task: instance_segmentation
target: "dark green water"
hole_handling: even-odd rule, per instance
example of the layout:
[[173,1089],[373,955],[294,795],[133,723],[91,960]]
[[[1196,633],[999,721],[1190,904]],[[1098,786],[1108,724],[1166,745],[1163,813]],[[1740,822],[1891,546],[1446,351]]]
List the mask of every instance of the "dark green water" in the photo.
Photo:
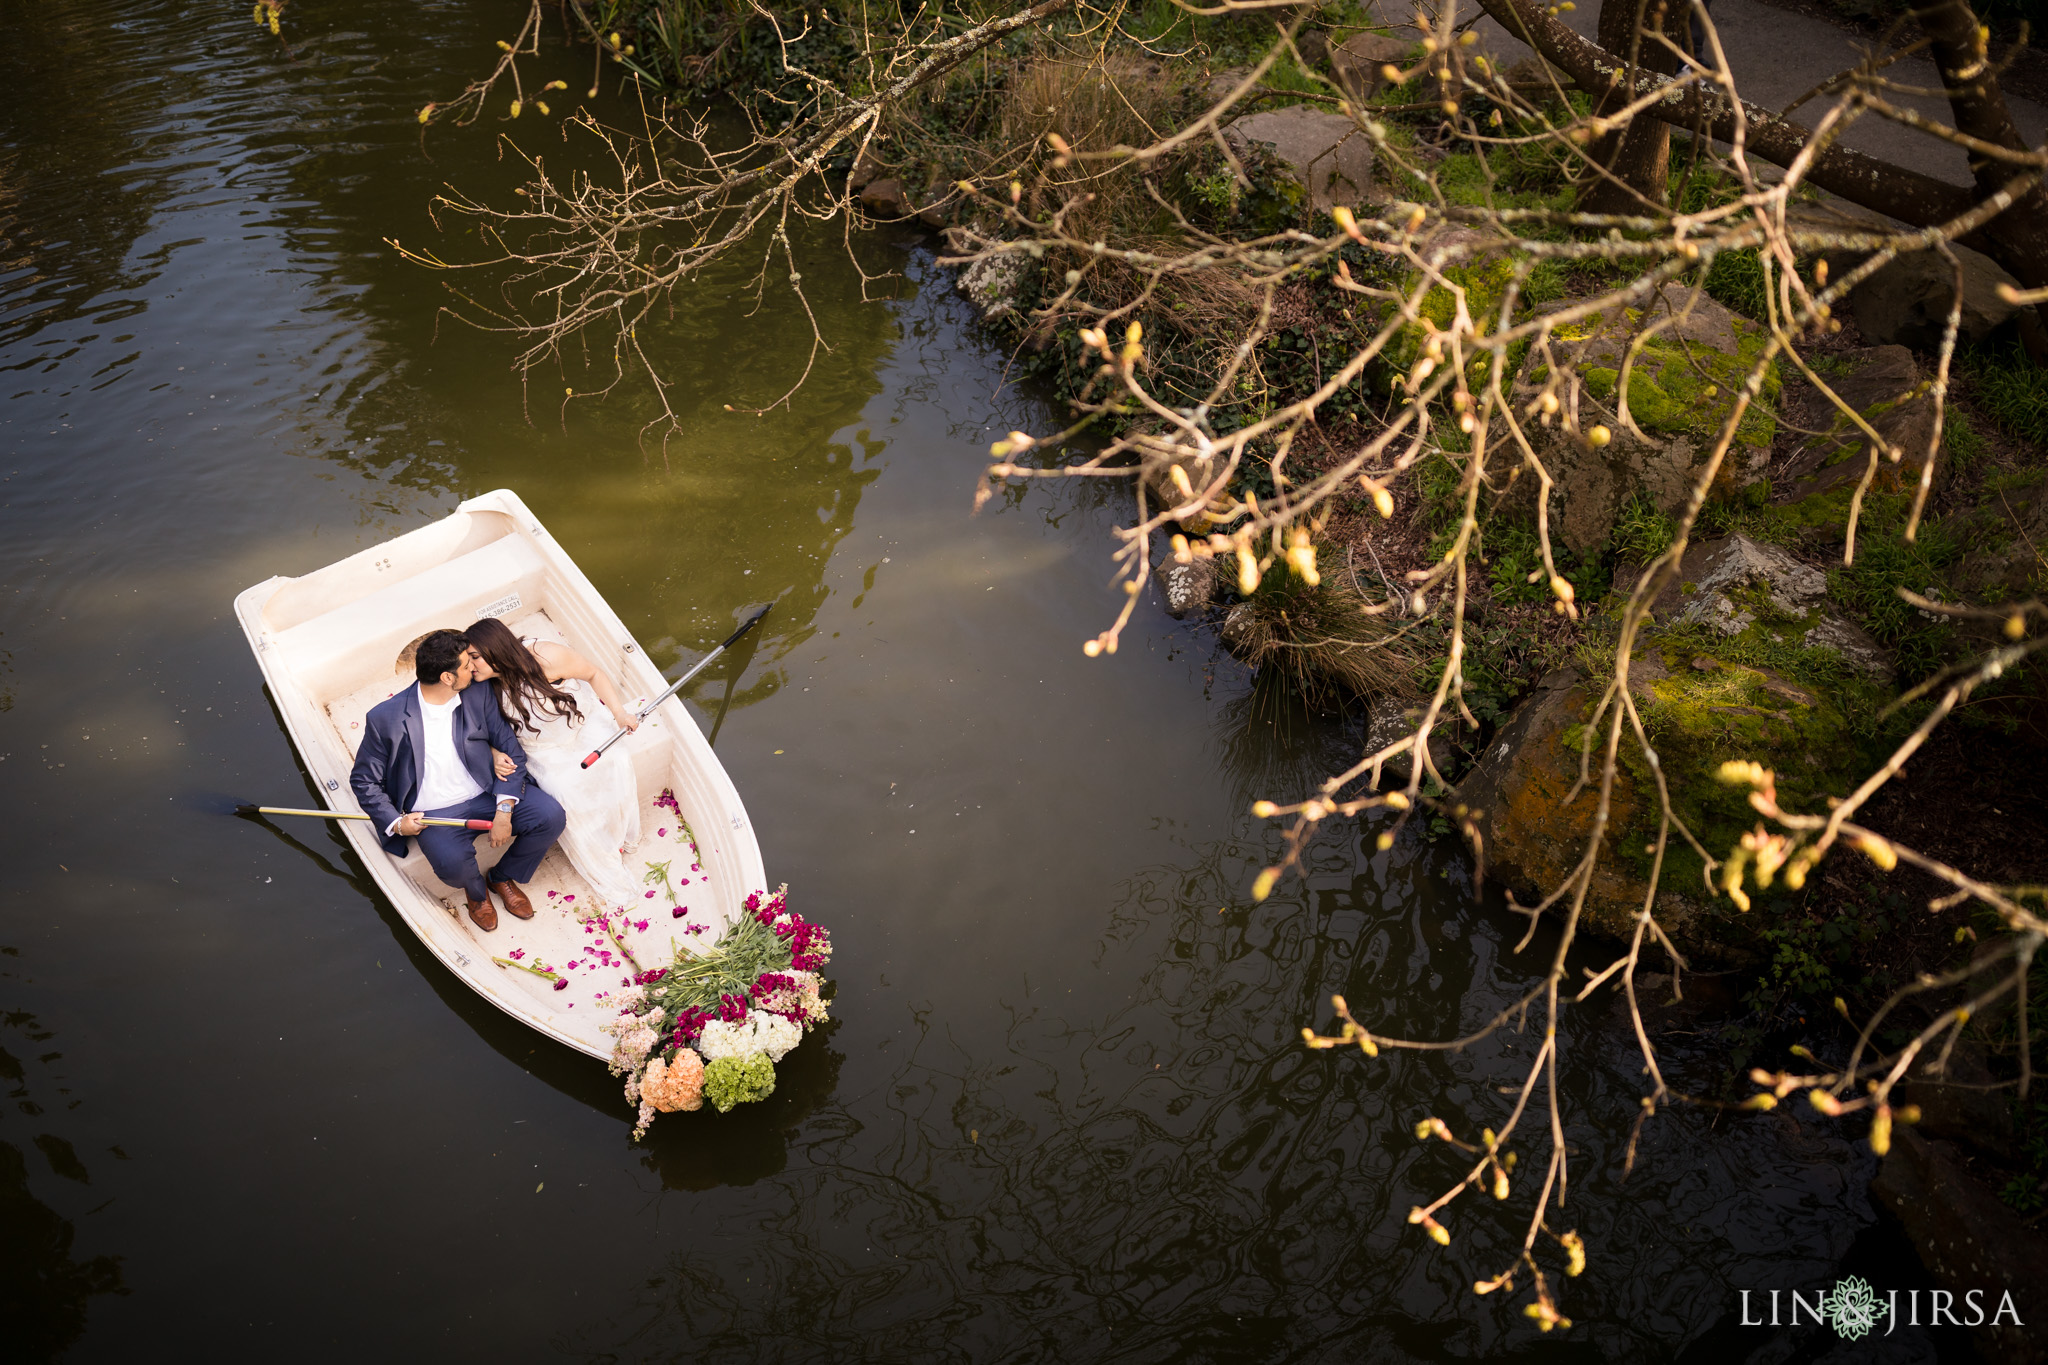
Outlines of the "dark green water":
[[[0,818],[9,877],[0,898],[0,1296],[9,1355],[109,1358],[846,1360],[1342,1360],[1766,1353],[1825,1342],[1729,1329],[1739,1288],[1814,1287],[1885,1250],[1864,1192],[1868,1158],[1792,1113],[1720,1125],[1681,1110],[1650,1125],[1637,1174],[1618,1179],[1640,1065],[1603,1006],[1570,1021],[1571,1218],[1592,1245],[1592,1269],[1562,1291],[1574,1332],[1539,1339],[1506,1296],[1469,1293],[1519,1242],[1527,1200],[1457,1206],[1444,1252],[1403,1219],[1457,1174],[1449,1152],[1409,1133],[1430,1112],[1466,1131],[1499,1121],[1532,1043],[1512,1033],[1459,1056],[1312,1056],[1297,1041],[1338,989],[1385,1028],[1446,1037],[1523,991],[1539,962],[1509,953],[1519,924],[1474,905],[1457,850],[1332,827],[1309,878],[1248,909],[1244,889],[1272,849],[1246,809],[1343,763],[1352,723],[1289,717],[1199,631],[1145,604],[1119,656],[1088,662],[1078,647],[1113,615],[1105,533],[1123,508],[1115,491],[1044,487],[966,515],[990,433],[1051,424],[1039,399],[1011,388],[920,239],[866,241],[867,267],[902,271],[895,303],[862,304],[854,271],[825,241],[804,265],[835,348],[789,410],[754,419],[722,410],[775,396],[800,364],[804,337],[744,298],[742,270],[704,282],[658,339],[688,420],[665,450],[641,445],[644,393],[525,420],[505,340],[439,325],[440,282],[388,251],[387,235],[460,256],[473,241],[434,235],[424,205],[440,184],[503,190],[491,125],[421,136],[411,112],[482,70],[519,5],[296,0],[280,44],[235,5],[52,2],[10,7],[0,161]],[[306,787],[228,606],[246,584],[327,564],[500,485],[520,491],[664,664],[697,657],[748,599],[780,603],[756,647],[691,692],[741,793],[774,878],[836,935],[837,1024],[794,1054],[773,1101],[732,1113],[669,1116],[638,1146],[614,1080],[480,1003],[422,952],[338,841],[300,830],[302,843],[207,811],[209,796],[304,802]],[[580,155],[531,115],[516,128],[560,163]],[[582,54],[539,72],[587,83]],[[1704,1086],[1713,1055],[1673,1064]]]

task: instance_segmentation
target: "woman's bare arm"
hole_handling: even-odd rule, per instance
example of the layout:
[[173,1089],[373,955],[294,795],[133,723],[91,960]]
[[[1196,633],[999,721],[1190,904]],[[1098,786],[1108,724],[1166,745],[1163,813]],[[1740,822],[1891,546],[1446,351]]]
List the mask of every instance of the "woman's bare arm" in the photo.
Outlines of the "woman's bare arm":
[[538,641],[533,651],[543,665],[551,681],[573,678],[588,682],[599,699],[620,726],[629,732],[637,729],[641,721],[624,704],[612,683],[589,661],[573,649],[546,641]]

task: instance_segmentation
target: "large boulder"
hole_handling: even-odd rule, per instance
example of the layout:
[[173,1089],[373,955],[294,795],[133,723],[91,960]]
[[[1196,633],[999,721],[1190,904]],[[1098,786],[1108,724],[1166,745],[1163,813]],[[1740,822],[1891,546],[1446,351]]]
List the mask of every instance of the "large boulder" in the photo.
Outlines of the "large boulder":
[[[1642,497],[1664,512],[1676,512],[1691,497],[1743,383],[1766,343],[1762,327],[1703,296],[1671,291],[1644,309],[1615,309],[1554,328],[1548,356],[1532,347],[1515,389],[1520,408],[1549,382],[1553,362],[1570,367],[1580,380],[1578,432],[1567,432],[1560,422],[1528,428],[1536,452],[1550,475],[1550,529],[1574,551],[1589,551],[1605,541],[1629,500]],[[1713,483],[1717,494],[1734,495],[1761,478],[1776,431],[1777,362],[1765,370],[1761,400],[1749,405]],[[1620,374],[1633,338],[1658,325],[1628,368],[1628,414],[1640,436],[1620,421]],[[1535,505],[1536,476],[1524,466],[1510,474],[1507,497]],[[1604,425],[1613,436],[1606,446],[1594,446],[1582,434]]]
[[[1934,249],[1903,252],[1849,292],[1847,302],[1865,341],[1881,345],[1898,344],[1930,353],[1938,348],[1956,295],[1956,267]],[[2021,311],[1996,293],[2000,283],[2018,287],[2017,281],[1995,261],[1969,248],[1950,244],[1962,270],[1962,311],[1958,337],[1964,341],[1982,341],[2005,328]],[[1820,202],[1798,206],[1790,215],[1792,227],[1836,233],[1899,235],[1917,230],[1877,212],[1830,197]],[[1864,247],[1832,247],[1821,252],[1835,278],[1867,260],[1872,252]]]
[[1032,262],[1021,254],[1010,252],[981,256],[969,262],[957,276],[956,287],[978,310],[984,323],[1017,312],[1017,303]]
[[[1903,453],[1897,462],[1881,455],[1871,488],[1882,493],[1902,492],[1916,482],[1935,426],[1931,386],[1912,354],[1901,345],[1882,345],[1820,358],[1814,368],[1831,390],[1856,411],[1886,442]],[[1799,520],[1813,527],[1838,530],[1844,526],[1850,499],[1869,468],[1870,440],[1861,427],[1830,403],[1808,425],[1819,424],[1822,434],[1806,438],[1773,478],[1773,501],[1795,507]],[[1946,475],[1947,461],[1937,459],[1936,478]]]
[[864,183],[857,193],[857,199],[863,209],[893,219],[904,219],[913,216],[916,211],[901,180],[891,177],[871,180]]
[[[1846,299],[1865,340],[1882,344],[1897,344],[1932,353],[1939,347],[1956,294],[1956,267],[1934,250],[1903,253],[1853,289]],[[1963,303],[1958,339],[1969,342],[1985,341],[2011,320],[2019,307],[1998,296],[1999,284],[2020,288],[2013,276],[1990,259],[1965,247],[1953,246],[1961,266]]]
[[1250,154],[1254,144],[1266,144],[1303,188],[1313,209],[1325,211],[1340,205],[1355,206],[1365,202],[1372,182],[1373,156],[1370,140],[1349,118],[1299,105],[1238,118],[1224,130],[1225,139],[1239,156]]
[[[1605,542],[1625,505],[1639,497],[1668,513],[1683,507],[1708,463],[1720,430],[1733,411],[1739,387],[1764,350],[1765,331],[1704,295],[1672,290],[1642,309],[1615,309],[1556,327],[1547,354],[1531,348],[1516,387],[1518,409],[1549,383],[1554,363],[1569,367],[1580,379],[1576,433],[1557,423],[1530,426],[1532,442],[1553,480],[1551,526],[1564,545],[1581,553]],[[1774,361],[1766,372],[1761,398],[1746,409],[1713,486],[1718,494],[1729,497],[1761,479],[1774,435],[1779,381]],[[1634,338],[1655,326],[1630,365],[1626,408],[1639,436],[1620,420],[1619,376]],[[1512,472],[1508,496],[1534,502],[1534,473],[1518,467]],[[1597,447],[1583,436],[1597,426],[1608,427],[1612,439]]]
[[1740,533],[1689,545],[1682,560],[1679,579],[1665,588],[1652,607],[1653,614],[1661,626],[1698,624],[1736,643],[1830,649],[1875,682],[1889,684],[1894,676],[1891,658],[1863,629],[1828,601],[1826,573],[1798,560],[1780,547],[1761,544]]
[[[1583,673],[1567,668],[1546,676],[1494,736],[1477,766],[1460,785],[1457,795],[1479,835],[1478,853],[1486,872],[1526,898],[1541,898],[1562,883],[1582,856],[1598,794],[1590,785],[1566,802],[1581,767],[1576,743],[1593,696]],[[1613,936],[1623,936],[1643,902],[1644,882],[1620,843],[1620,831],[1637,823],[1639,799],[1632,780],[1618,784],[1609,829],[1587,898],[1586,914],[1594,927]]]
[[[1978,1321],[1968,1330],[1983,1359],[2035,1365],[2048,1361],[2048,1337],[2041,1328],[2048,1320],[2048,1284],[2040,1272],[2048,1263],[2048,1241],[1971,1174],[1958,1151],[1945,1142],[1927,1140],[1909,1128],[1899,1127],[1871,1190],[1876,1199],[1900,1220],[1935,1283],[1954,1296],[1952,1310],[1959,1322]],[[2012,1314],[1999,1314],[2005,1295],[2011,1295]],[[1982,1304],[1982,1314],[1970,1313],[1972,1302]]]
[[[1729,759],[1754,760],[1777,772],[1779,797],[1790,810],[1825,811],[1827,798],[1842,794],[1864,756],[1847,716],[1860,695],[1846,686],[1824,695],[1773,672],[1695,652],[1679,639],[1647,641],[1631,662],[1629,688],[1653,743],[1676,814],[1715,857],[1725,857],[1758,821],[1745,792],[1716,781],[1717,769]],[[1457,801],[1469,809],[1488,869],[1522,895],[1547,895],[1570,875],[1583,854],[1598,800],[1597,760],[1612,712],[1594,738],[1595,776],[1567,800],[1580,776],[1586,723],[1605,688],[1572,668],[1549,675],[1507,720],[1458,790]],[[1612,938],[1628,935],[1645,900],[1659,816],[1657,775],[1631,735],[1624,734],[1606,831],[1586,902],[1585,925]],[[1668,843],[1657,905],[1659,921],[1678,943],[1703,961],[1740,963],[1753,953],[1754,933],[1743,913],[1708,885],[1701,858],[1674,832]]]
[[1338,83],[1354,101],[1361,102],[1375,94],[1384,82],[1382,70],[1387,65],[1406,66],[1415,45],[1381,34],[1362,31],[1329,49],[1329,64]]
[[1981,1045],[1968,1041],[1952,1049],[1942,1074],[1928,1075],[1928,1062],[1916,1067],[1892,1093],[1893,1105],[1916,1104],[1922,1116],[1915,1130],[1924,1137],[1956,1141],[2007,1163],[2014,1157],[2015,1127],[2009,1091],[1998,1086],[1984,1060]]

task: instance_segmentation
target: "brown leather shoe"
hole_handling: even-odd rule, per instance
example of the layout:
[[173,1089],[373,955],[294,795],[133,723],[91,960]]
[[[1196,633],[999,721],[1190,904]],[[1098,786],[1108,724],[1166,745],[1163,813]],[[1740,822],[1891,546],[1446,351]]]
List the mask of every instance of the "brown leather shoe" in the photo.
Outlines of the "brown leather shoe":
[[488,932],[495,930],[498,922],[495,908],[487,895],[482,901],[472,900],[467,901],[468,912],[473,922],[482,930]]
[[489,890],[497,894],[504,904],[505,909],[515,917],[525,921],[534,917],[534,910],[526,896],[517,884],[507,881],[489,883]]

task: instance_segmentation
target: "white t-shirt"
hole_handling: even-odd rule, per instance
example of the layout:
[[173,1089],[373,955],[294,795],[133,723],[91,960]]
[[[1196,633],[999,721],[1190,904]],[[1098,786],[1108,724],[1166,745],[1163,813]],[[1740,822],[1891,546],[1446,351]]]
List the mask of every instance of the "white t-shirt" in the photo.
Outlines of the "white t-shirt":
[[430,704],[422,694],[418,699],[424,726],[424,762],[420,790],[413,807],[422,811],[431,811],[464,804],[485,790],[473,777],[462,762],[453,731],[461,700],[459,694],[443,705]]

